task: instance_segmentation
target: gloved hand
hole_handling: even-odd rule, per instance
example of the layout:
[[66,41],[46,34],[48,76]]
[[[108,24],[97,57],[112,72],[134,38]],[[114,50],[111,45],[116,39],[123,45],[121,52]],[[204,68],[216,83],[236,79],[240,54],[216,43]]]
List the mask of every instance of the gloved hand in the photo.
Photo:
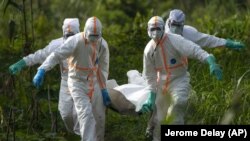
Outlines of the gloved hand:
[[217,63],[216,65],[215,58],[213,55],[210,55],[206,60],[209,65],[210,69],[210,73],[211,75],[215,75],[215,76],[218,80],[222,80],[222,71],[219,66]]
[[107,89],[102,89],[101,91],[103,99],[103,102],[105,106],[109,106],[111,103],[111,102]]
[[153,111],[155,105],[156,93],[151,91],[149,94],[148,98],[144,104],[142,106],[141,110],[138,112],[142,113],[146,113],[152,111]]
[[243,43],[234,41],[229,39],[227,39],[226,42],[225,47],[232,49],[241,49],[245,47],[245,45]]
[[25,61],[22,59],[20,60],[14,64],[9,67],[9,70],[12,75],[13,73],[13,75],[22,70],[22,67],[23,69],[26,65]]
[[38,88],[42,85],[45,73],[45,70],[43,69],[39,69],[33,79],[33,84]]

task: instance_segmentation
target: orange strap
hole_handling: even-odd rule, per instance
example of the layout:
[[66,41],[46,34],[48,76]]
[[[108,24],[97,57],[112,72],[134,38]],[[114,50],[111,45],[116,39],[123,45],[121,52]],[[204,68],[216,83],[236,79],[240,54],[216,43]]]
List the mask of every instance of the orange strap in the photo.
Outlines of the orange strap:
[[[167,39],[167,35],[165,35],[163,39],[162,41],[161,39],[159,46],[160,44],[162,55],[163,60],[165,71],[166,69],[167,76],[165,77],[167,77],[163,90],[163,95],[165,95],[168,89],[170,82],[171,70],[181,67],[182,67],[187,63],[187,58],[183,59],[181,64],[177,64],[173,66],[171,66],[167,65],[167,60],[166,62],[167,56],[167,55],[164,51],[164,44],[163,44],[166,39]],[[157,68],[158,71],[164,69],[162,68]],[[185,60],[186,62],[184,62]],[[166,51],[167,53],[167,50]]]
[[89,80],[88,78],[89,82],[89,92],[87,94],[89,97],[91,102],[94,91],[94,86],[93,77],[93,73],[90,73],[88,76]]
[[106,86],[103,80],[102,79],[101,75],[101,71],[98,67],[97,73],[97,77],[99,84],[101,88],[101,89],[106,88]]
[[166,59],[167,59],[167,56],[164,51],[164,45],[163,44],[167,37],[166,34],[161,42],[160,40],[160,44],[159,44],[161,48],[162,55],[164,66],[165,69],[167,74],[167,78],[164,89],[163,90],[163,95],[165,95],[168,88],[169,82],[170,71],[169,71]]
[[75,65],[74,65],[69,62],[70,63],[68,63],[70,68],[75,68],[76,70],[87,71],[95,71],[98,69],[96,67],[92,68],[84,67],[79,67]]

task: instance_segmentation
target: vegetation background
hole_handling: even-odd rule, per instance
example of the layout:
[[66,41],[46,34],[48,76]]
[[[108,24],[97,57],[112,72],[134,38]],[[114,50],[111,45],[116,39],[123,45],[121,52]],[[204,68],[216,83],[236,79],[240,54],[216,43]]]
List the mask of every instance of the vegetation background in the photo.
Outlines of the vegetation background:
[[[127,83],[126,71],[136,69],[142,72],[142,56],[144,48],[149,40],[147,33],[147,22],[152,16],[157,15],[161,16],[166,20],[170,10],[177,8],[183,10],[186,15],[186,24],[196,27],[199,31],[219,37],[233,39],[244,42],[247,47],[240,51],[236,51],[223,48],[210,49],[206,48],[207,51],[214,54],[223,70],[223,81],[218,81],[209,74],[208,66],[196,60],[189,59],[189,70],[191,74],[191,81],[193,88],[190,98],[186,118],[185,116],[186,124],[250,124],[250,84],[249,82],[250,54],[248,46],[250,42],[250,0],[244,0],[167,0],[80,0],[70,0],[66,1],[58,0],[1,0],[0,11],[0,113],[0,140],[33,141],[54,141],[79,140],[79,137],[67,132],[60,117],[57,107],[58,103],[58,96],[60,77],[59,66],[46,74],[46,78],[42,88],[38,90],[34,88],[31,82],[36,70],[39,65],[25,69],[16,76],[11,76],[8,71],[8,67],[26,55],[44,47],[52,40],[62,36],[62,25],[64,18],[71,17],[75,17],[79,18],[82,31],[87,18],[94,15],[100,19],[103,25],[103,36],[108,41],[110,52],[110,72],[109,79],[116,79],[119,85]],[[110,110],[107,110],[105,141],[134,141],[145,140],[144,136],[146,125],[149,115],[137,116],[128,116],[120,115]]]

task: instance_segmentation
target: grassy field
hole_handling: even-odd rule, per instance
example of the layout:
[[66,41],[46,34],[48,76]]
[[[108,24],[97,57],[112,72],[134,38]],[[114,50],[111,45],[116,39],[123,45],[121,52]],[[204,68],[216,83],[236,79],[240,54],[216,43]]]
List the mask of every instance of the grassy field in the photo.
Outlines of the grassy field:
[[[18,9],[19,7],[11,5],[7,8],[5,14],[0,21],[1,28],[0,33],[1,42],[0,47],[0,63],[1,61],[0,73],[0,140],[17,141],[72,141],[81,139],[78,136],[68,133],[64,126],[58,111],[58,96],[60,75],[58,66],[47,74],[43,86],[40,90],[35,89],[31,81],[37,70],[38,65],[27,68],[15,76],[11,76],[8,71],[9,66],[20,59],[24,56],[41,48],[45,47],[50,40],[61,36],[61,23],[64,17],[71,16],[78,16],[81,22],[91,15],[97,15],[103,21],[103,35],[109,44],[110,54],[110,70],[109,79],[116,79],[119,85],[127,83],[126,71],[136,69],[142,72],[142,56],[144,48],[149,39],[147,35],[147,22],[154,12],[165,19],[170,9],[179,8],[186,12],[186,24],[196,27],[199,31],[219,37],[227,39],[232,39],[243,42],[247,48],[240,50],[232,50],[224,48],[203,48],[207,51],[215,56],[223,71],[223,81],[218,81],[209,74],[209,69],[208,65],[193,59],[189,59],[189,71],[191,75],[191,81],[192,89],[190,96],[185,118],[185,124],[250,124],[250,53],[249,49],[250,39],[250,23],[249,2],[245,0],[239,1],[230,0],[220,1],[216,0],[204,1],[193,0],[187,1],[179,1],[173,0],[156,2],[156,0],[152,0],[147,3],[139,1],[134,2],[130,1],[117,1],[109,0],[102,3],[98,0],[94,0],[90,2],[82,1],[70,1],[70,4],[56,0],[52,2],[44,1],[37,1],[33,3],[33,13],[29,10],[30,1],[26,1],[26,10],[27,32],[24,33],[24,13]],[[144,136],[147,122],[149,115],[147,114],[140,116],[126,116],[118,114],[109,109],[106,114],[106,122],[105,141],[138,141],[145,140]],[[29,36],[29,41],[34,38],[34,42],[30,47],[25,35]],[[3,1],[0,10],[4,11],[7,1]],[[60,7],[67,7],[68,10],[63,9]],[[81,30],[85,25],[81,23]],[[75,8],[68,7],[74,5]],[[30,18],[33,14],[34,19]]]

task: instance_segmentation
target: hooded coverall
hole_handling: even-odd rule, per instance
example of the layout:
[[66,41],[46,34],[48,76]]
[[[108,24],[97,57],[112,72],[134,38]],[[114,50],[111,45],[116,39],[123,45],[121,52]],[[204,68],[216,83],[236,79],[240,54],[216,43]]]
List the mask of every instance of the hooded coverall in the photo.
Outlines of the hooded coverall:
[[[68,65],[66,60],[63,60],[59,62],[60,66],[61,76],[61,80],[59,96],[59,101],[58,108],[63,121],[68,131],[75,133],[79,135],[79,124],[77,118],[76,111],[73,103],[73,99],[71,97],[69,93],[67,82],[68,76]],[[23,58],[26,64],[26,66],[32,66],[36,64],[42,64],[49,55],[55,50],[60,47],[66,39],[62,37],[51,41],[46,47],[37,51],[33,54],[31,54]],[[64,21],[62,28],[64,36],[70,33],[73,34],[79,33],[79,20],[76,18],[66,18]]]
[[191,88],[190,83],[190,76],[187,70],[188,69],[187,62],[187,58],[195,58],[203,62],[209,55],[206,51],[202,50],[199,46],[192,42],[185,39],[179,35],[169,33],[165,33],[160,41],[158,46],[153,39],[148,43],[144,51],[143,70],[144,75],[148,85],[148,89],[153,92],[156,92],[156,109],[154,119],[153,119],[156,126],[153,136],[153,140],[156,141],[160,140],[160,124],[166,117],[173,117],[172,124],[184,124],[184,114],[187,103],[189,92]]
[[[184,25],[182,35],[185,39],[189,40],[197,44],[201,47],[203,48],[206,47],[213,48],[223,46],[225,46],[226,42],[226,39],[216,37],[216,36],[211,35],[199,32],[196,28],[193,27],[188,25]],[[165,32],[167,33],[171,33],[167,24],[165,26]]]
[[[95,17],[91,17],[86,21],[85,25],[84,32],[76,34],[68,39],[60,48],[55,50],[44,62],[38,69],[47,71],[51,69],[58,63],[62,60],[68,58],[69,71],[68,74],[68,85],[70,93],[73,99],[77,114],[80,127],[80,134],[83,141],[100,141],[104,140],[105,120],[105,106],[103,102],[103,98],[101,93],[101,89],[105,89],[108,76],[109,64],[109,51],[107,42],[101,37],[101,24],[99,20]],[[91,31],[94,34],[98,33],[99,39],[91,42],[88,39],[93,36],[85,37],[92,34]]]
[[101,37],[98,41],[94,43],[87,40],[85,36],[84,32],[75,35],[71,37],[58,49],[53,52],[38,69],[43,69],[46,71],[50,70],[53,67],[61,60],[68,58],[69,69],[68,76],[68,84],[70,93],[73,99],[80,126],[80,132],[82,141],[89,141],[102,140],[104,139],[105,119],[105,106],[103,103],[101,94],[100,89],[106,88],[106,83],[108,75],[109,63],[109,51],[107,42]]

